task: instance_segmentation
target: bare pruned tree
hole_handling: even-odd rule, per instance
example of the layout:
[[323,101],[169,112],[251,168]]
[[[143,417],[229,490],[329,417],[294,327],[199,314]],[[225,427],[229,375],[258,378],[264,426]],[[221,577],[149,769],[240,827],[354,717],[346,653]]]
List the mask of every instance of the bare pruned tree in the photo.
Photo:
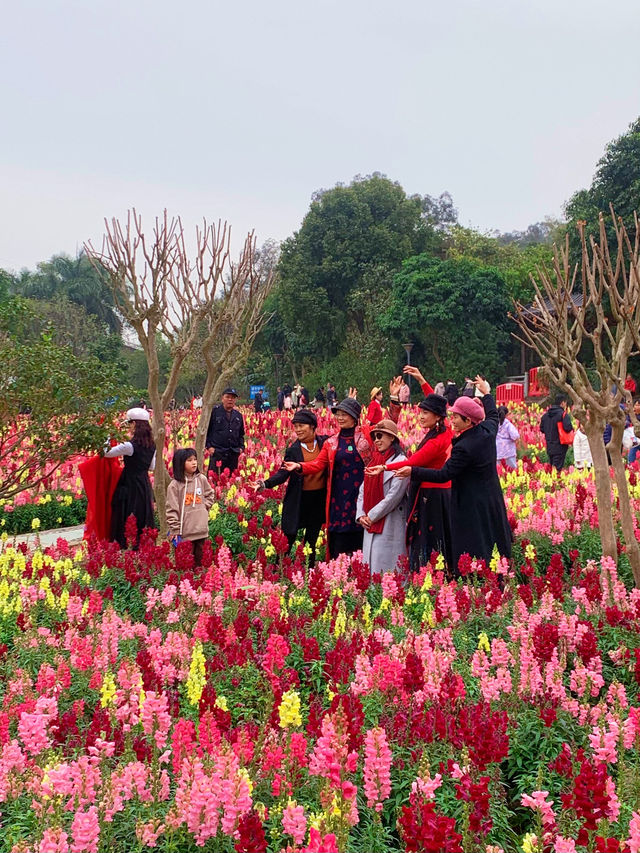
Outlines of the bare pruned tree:
[[206,435],[213,406],[223,390],[240,365],[246,363],[255,339],[269,318],[264,309],[264,303],[272,288],[275,274],[275,263],[261,262],[257,255],[255,236],[251,233],[247,236],[239,261],[230,265],[230,272],[221,286],[221,295],[207,319],[208,333],[200,345],[207,372],[207,377],[203,394],[203,404],[196,434],[196,450],[201,463],[204,455]]
[[[90,242],[84,245],[87,255],[111,288],[119,311],[136,333],[148,364],[148,395],[154,414],[152,426],[158,461],[155,476],[155,492],[161,532],[165,532],[166,489],[170,480],[166,464],[162,464],[166,437],[165,414],[174,395],[185,360],[200,345],[210,375],[208,353],[216,342],[217,336],[223,332],[229,342],[225,367],[228,376],[237,370],[246,351],[246,336],[252,341],[250,320],[259,324],[264,300],[261,288],[257,286],[253,264],[254,236],[248,235],[237,263],[230,262],[230,230],[226,222],[210,224],[205,221],[195,232],[195,246],[191,254],[187,249],[183,225],[179,217],[169,217],[166,211],[156,220],[150,237],[143,229],[141,216],[132,209],[123,224],[118,219],[106,220],[102,247],[98,251]],[[164,338],[170,346],[171,359],[168,375],[162,388],[157,344]],[[247,307],[241,312],[237,307],[241,291]],[[206,380],[216,390],[215,378]],[[264,289],[271,286],[271,279],[263,283]]]
[[[617,244],[613,249],[608,245],[604,217],[600,215],[599,240],[585,238],[584,223],[577,223],[581,245],[581,262],[573,268],[570,263],[568,234],[563,247],[554,246],[553,269],[539,269],[533,280],[536,296],[532,307],[515,303],[515,318],[522,336],[516,336],[538,354],[552,383],[571,398],[588,438],[594,464],[599,522],[603,553],[617,561],[617,545],[611,480],[603,434],[606,423],[612,426],[612,437],[608,446],[617,487],[621,529],[636,586],[640,586],[640,549],[636,539],[625,469],[620,451],[626,416],[621,406],[623,399],[631,397],[624,389],[628,359],[639,350],[640,302],[639,251],[640,233],[636,217],[633,242],[622,222],[614,216]],[[589,370],[581,360],[581,350],[586,343],[590,346],[593,356],[593,369]],[[627,409],[638,425],[631,405]]]

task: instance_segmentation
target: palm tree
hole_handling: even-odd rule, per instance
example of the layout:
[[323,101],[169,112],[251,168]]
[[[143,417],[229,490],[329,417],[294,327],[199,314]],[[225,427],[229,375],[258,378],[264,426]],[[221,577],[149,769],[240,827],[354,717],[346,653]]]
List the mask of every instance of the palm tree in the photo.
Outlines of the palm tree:
[[26,297],[44,300],[50,300],[62,296],[82,307],[110,332],[120,334],[122,327],[122,321],[116,309],[111,291],[105,284],[96,268],[90,262],[85,253],[81,252],[76,258],[63,254],[55,255],[48,261],[39,263],[34,273],[23,271],[16,281],[15,288],[18,293]]

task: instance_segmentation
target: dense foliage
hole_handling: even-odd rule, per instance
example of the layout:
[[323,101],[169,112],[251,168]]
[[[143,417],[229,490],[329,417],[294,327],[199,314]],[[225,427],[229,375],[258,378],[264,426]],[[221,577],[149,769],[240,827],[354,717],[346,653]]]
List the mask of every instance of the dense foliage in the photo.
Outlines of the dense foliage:
[[76,357],[71,347],[54,342],[54,333],[46,327],[41,329],[36,317],[25,301],[18,298],[9,298],[0,304],[0,362],[3,368],[0,380],[0,464],[4,472],[0,485],[0,497],[7,497],[33,485],[47,475],[52,465],[59,464],[74,454],[101,446],[108,436],[114,415],[113,403],[125,390],[118,368],[106,364],[95,356]]
[[420,345],[417,355],[419,363],[424,365],[428,374],[442,379],[475,376],[481,364],[483,373],[492,381],[501,378],[503,367],[510,345],[509,301],[505,282],[498,270],[468,259],[442,260],[423,254],[408,259],[394,278],[390,305],[381,320],[381,326],[396,338],[403,334]]

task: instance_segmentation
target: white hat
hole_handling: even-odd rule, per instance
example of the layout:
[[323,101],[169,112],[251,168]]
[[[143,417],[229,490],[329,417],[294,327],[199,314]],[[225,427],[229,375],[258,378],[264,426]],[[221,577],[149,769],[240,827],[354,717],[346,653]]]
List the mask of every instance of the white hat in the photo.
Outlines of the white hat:
[[150,422],[150,417],[149,413],[147,410],[140,407],[133,407],[127,411],[126,415],[128,421],[143,421]]

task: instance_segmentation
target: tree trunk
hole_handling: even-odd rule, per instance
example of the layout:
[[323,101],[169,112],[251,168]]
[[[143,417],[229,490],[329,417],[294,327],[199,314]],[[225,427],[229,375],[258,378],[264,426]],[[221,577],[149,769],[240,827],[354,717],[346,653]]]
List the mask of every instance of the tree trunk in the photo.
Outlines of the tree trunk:
[[607,457],[602,437],[605,423],[598,418],[592,417],[583,426],[587,435],[593,460],[599,523],[603,556],[610,556],[617,564],[617,543],[612,511],[611,490],[611,482]]
[[148,336],[141,336],[149,370],[148,385],[148,394],[153,413],[152,430],[156,453],[156,461],[154,473],[154,494],[158,519],[160,537],[164,537],[167,531],[166,516],[166,494],[170,478],[164,460],[165,438],[166,434],[165,415],[159,388],[160,371],[156,345],[155,330],[150,330]]
[[625,467],[620,450],[622,443],[622,437],[624,429],[624,418],[619,418],[612,426],[612,435],[610,445],[610,454],[612,461],[618,493],[622,533],[626,548],[626,553],[630,563],[636,587],[640,587],[640,548],[635,535],[633,514],[631,506]]

